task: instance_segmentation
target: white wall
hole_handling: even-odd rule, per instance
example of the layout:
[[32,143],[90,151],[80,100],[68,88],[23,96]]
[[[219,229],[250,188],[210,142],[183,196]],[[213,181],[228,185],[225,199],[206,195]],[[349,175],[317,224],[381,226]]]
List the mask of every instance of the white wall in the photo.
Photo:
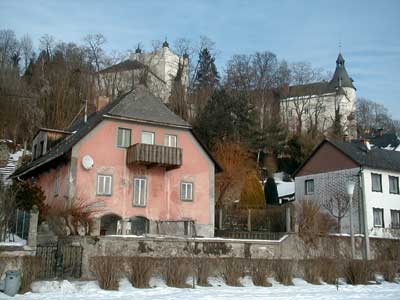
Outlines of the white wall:
[[[364,170],[365,186],[365,192],[367,207],[368,228],[372,236],[389,237],[395,236],[397,230],[391,230],[391,209],[400,210],[400,194],[391,194],[389,191],[389,176],[395,176],[400,178],[400,172],[392,172],[369,169]],[[375,228],[373,220],[373,208],[384,208],[384,224],[385,228]],[[372,189],[371,177],[371,173],[381,174],[382,182],[382,192],[373,192]]]
[[[298,116],[296,112],[296,106],[300,112],[303,107],[308,110],[308,113],[303,110],[302,116],[303,126],[302,130],[306,130],[310,125],[310,121],[314,122],[316,109],[317,107],[319,130],[324,131],[328,130],[332,126],[335,115],[335,109],[336,105],[340,105],[340,112],[342,115],[342,124],[346,133],[351,137],[355,138],[356,136],[355,120],[351,121],[348,120],[348,116],[355,113],[356,103],[356,91],[352,88],[343,88],[345,94],[336,96],[336,93],[330,93],[318,95],[312,95],[301,97],[294,97],[283,99],[281,99],[281,112],[283,119],[288,121],[289,129],[293,131],[297,128],[296,127]],[[320,111],[322,105],[324,111]]]

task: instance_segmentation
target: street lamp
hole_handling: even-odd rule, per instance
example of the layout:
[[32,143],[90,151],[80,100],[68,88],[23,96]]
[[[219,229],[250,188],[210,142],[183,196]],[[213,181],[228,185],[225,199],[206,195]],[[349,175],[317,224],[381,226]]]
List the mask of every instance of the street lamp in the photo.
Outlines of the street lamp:
[[346,185],[346,190],[347,194],[349,197],[349,209],[350,219],[349,217],[350,226],[351,246],[351,251],[352,259],[356,258],[355,257],[355,244],[353,228],[353,209],[352,200],[355,186],[355,182],[351,181],[349,181]]

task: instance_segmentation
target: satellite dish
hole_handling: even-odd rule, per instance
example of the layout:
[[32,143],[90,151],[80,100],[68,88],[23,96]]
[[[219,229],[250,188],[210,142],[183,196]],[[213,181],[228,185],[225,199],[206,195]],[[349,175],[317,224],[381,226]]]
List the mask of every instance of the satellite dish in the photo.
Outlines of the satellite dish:
[[82,165],[84,169],[88,170],[92,168],[94,164],[93,158],[89,155],[85,155],[82,159]]

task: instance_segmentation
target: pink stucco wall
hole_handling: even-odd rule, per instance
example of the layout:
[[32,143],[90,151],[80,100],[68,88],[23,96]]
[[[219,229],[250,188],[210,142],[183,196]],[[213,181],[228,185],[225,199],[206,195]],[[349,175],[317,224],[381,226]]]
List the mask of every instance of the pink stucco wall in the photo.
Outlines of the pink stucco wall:
[[[51,169],[46,172],[41,174],[37,179],[37,183],[43,190],[45,194],[46,198],[46,204],[51,205],[54,201],[58,202],[61,201],[65,201],[68,197],[68,191],[69,185],[68,185],[70,170],[70,162],[65,164],[60,165],[55,169]],[[59,191],[60,192],[56,193],[56,182],[58,176],[59,180]]]
[[[76,172],[73,176],[76,187],[75,191],[77,196],[89,202],[97,202],[98,215],[104,215],[112,212],[124,218],[136,216],[144,216],[152,220],[173,220],[192,219],[198,224],[213,224],[213,217],[211,209],[213,205],[213,190],[214,168],[209,158],[188,130],[163,127],[113,120],[104,120],[72,149],[72,157],[76,159]],[[180,168],[168,171],[161,167],[148,168],[141,166],[126,166],[126,150],[116,146],[117,132],[118,127],[128,128],[132,130],[131,144],[140,143],[142,130],[155,132],[155,144],[163,145],[165,133],[177,135],[178,147],[183,148],[183,163]],[[147,207],[133,207],[133,181],[135,176],[146,176],[148,185]],[[112,196],[96,196],[96,190],[97,174],[111,174],[113,179]],[[190,202],[180,201],[180,184],[181,180],[194,182],[194,200]],[[94,167],[88,171],[84,169],[81,162],[84,155],[90,155],[94,161]]]

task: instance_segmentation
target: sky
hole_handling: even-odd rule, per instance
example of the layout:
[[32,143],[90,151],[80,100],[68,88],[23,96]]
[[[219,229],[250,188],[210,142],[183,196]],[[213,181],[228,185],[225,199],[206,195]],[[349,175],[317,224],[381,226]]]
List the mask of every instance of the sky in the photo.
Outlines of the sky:
[[235,54],[249,54],[259,51],[270,51],[289,62],[308,61],[315,67],[333,73],[340,43],[348,73],[354,80],[358,96],[368,98],[385,105],[396,119],[400,119],[400,18],[400,0],[319,0],[282,0],[278,1],[268,0],[205,0],[201,1],[187,0],[148,0],[144,1],[128,0],[103,1],[87,0],[52,1],[0,0],[0,29],[13,29],[18,37],[28,33],[37,44],[40,37],[45,34],[53,35],[57,40],[80,43],[87,33],[102,33],[107,39],[107,50],[113,49],[123,51],[136,48],[138,42],[150,50],[152,40],[162,40],[166,37],[170,42],[183,37],[196,41],[201,36],[207,36],[215,42],[218,52],[216,59],[218,68],[222,72],[227,61]]

